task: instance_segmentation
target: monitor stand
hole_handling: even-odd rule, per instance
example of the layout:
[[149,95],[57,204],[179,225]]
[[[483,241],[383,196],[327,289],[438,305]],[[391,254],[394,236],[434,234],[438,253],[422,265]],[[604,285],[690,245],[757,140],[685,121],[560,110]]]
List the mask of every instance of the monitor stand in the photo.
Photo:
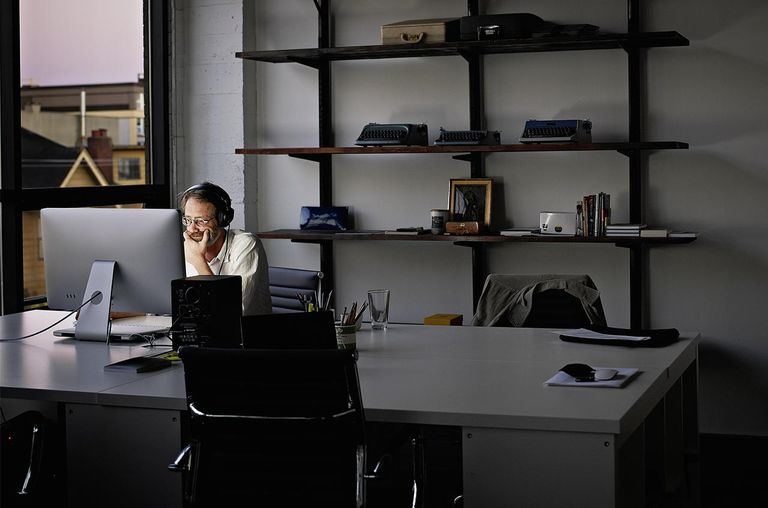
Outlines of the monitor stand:
[[100,341],[107,342],[110,336],[110,314],[114,274],[117,263],[113,260],[95,260],[92,265],[89,277],[83,298],[83,302],[89,301],[96,293],[101,293],[80,309],[75,328],[75,338],[81,340]]

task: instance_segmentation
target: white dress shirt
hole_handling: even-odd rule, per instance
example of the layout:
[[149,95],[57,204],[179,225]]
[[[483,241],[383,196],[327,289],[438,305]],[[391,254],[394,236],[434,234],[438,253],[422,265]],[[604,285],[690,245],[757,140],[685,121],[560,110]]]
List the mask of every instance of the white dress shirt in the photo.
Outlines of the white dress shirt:
[[[242,291],[243,315],[249,315],[271,313],[271,299],[269,291],[268,266],[267,257],[260,239],[251,233],[240,230],[229,230],[221,251],[208,264],[214,274],[219,275],[240,275],[242,280]],[[190,263],[186,263],[186,270],[187,276],[194,276],[199,274]]]

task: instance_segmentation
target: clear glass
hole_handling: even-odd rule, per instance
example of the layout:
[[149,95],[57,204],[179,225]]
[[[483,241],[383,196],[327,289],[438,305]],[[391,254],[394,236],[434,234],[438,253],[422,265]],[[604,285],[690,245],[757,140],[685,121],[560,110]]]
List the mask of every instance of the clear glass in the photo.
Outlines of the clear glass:
[[388,324],[388,318],[390,299],[390,290],[386,289],[376,289],[368,291],[368,300],[371,319],[371,325],[373,330],[382,330],[387,328]]

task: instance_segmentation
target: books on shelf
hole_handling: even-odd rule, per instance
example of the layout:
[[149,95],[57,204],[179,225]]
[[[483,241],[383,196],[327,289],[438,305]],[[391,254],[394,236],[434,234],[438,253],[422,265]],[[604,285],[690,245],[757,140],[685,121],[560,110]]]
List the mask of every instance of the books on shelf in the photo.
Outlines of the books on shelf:
[[534,234],[540,231],[538,228],[532,227],[522,227],[518,228],[509,228],[498,231],[501,236],[524,236]]
[[605,228],[605,236],[614,237],[612,236],[633,237],[641,237],[641,231],[646,228],[646,224],[633,224],[623,223],[621,224],[617,224],[607,225]]
[[618,224],[610,224],[606,226],[606,231],[639,231],[646,228],[647,226],[646,224],[632,223],[620,223]]
[[407,227],[403,228],[398,228],[394,230],[385,230],[384,233],[386,235],[418,235],[425,234],[430,232],[430,230],[426,230],[422,227]]
[[576,236],[581,236],[590,237],[601,236],[605,234],[607,225],[610,224],[611,209],[610,206],[610,195],[600,191],[598,194],[584,196],[583,199],[577,202],[576,211],[577,229]]

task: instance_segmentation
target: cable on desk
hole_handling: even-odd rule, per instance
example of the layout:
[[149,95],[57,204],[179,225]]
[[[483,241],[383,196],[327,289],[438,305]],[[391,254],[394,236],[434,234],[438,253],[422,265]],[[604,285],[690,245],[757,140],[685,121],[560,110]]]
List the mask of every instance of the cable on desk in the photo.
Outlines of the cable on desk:
[[172,345],[155,345],[155,340],[167,338],[168,340],[172,340],[171,333],[174,327],[183,316],[179,315],[171,324],[169,327],[161,331],[150,334],[132,334],[130,338],[140,338],[149,343],[142,346],[143,347],[153,348],[158,347],[172,347]]
[[0,338],[0,342],[10,341],[14,341],[23,340],[34,336],[44,332],[52,328],[67,319],[73,314],[77,312],[93,300],[98,297],[102,294],[100,291],[96,291],[91,298],[84,302],[78,307],[76,309],[72,310],[65,316],[59,320],[45,328],[31,334],[26,335],[26,336],[10,338]]

